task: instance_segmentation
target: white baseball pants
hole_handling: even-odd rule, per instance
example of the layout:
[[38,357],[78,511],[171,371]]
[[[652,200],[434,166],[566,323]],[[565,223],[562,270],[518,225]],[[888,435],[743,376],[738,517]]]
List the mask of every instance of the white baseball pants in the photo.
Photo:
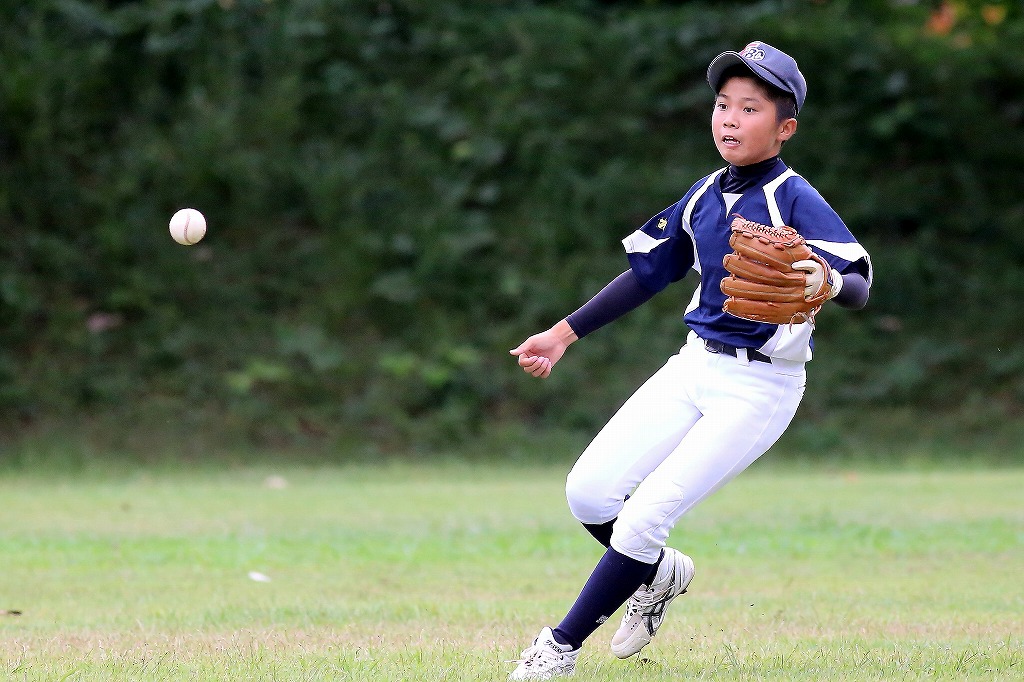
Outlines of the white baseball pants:
[[691,333],[687,344],[629,398],[584,451],[568,475],[566,489],[570,510],[581,523],[602,524],[616,518],[610,543],[615,550],[639,561],[655,564],[673,526],[687,512],[750,465],[773,445],[790,423],[803,395],[805,383],[804,363],[774,360],[771,364],[747,360],[742,349],[738,357],[706,351],[703,341]]

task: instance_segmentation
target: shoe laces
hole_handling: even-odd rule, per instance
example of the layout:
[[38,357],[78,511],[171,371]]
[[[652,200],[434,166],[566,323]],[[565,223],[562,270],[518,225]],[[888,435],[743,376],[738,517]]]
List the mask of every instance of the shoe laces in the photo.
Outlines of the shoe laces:
[[649,589],[641,593],[637,592],[634,596],[634,601],[637,611],[643,611],[665,600],[670,595],[670,589],[656,590]]
[[677,586],[677,581],[674,568],[665,585],[665,586],[658,589],[654,589],[653,585],[646,588],[642,587],[636,591],[630,600],[627,609],[630,615],[647,610],[665,601],[670,597]]

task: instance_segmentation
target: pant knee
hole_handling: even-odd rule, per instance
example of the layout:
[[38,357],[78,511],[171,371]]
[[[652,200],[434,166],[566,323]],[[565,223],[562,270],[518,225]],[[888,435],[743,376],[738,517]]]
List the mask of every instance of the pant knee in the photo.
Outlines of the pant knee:
[[620,553],[633,559],[647,563],[656,563],[666,543],[668,534],[670,529],[661,525],[652,525],[651,520],[623,511],[614,525],[610,543],[611,547]]
[[618,514],[622,506],[622,500],[617,498],[608,491],[607,487],[580,474],[574,469],[567,478],[566,487],[566,496],[570,511],[576,519],[583,523],[590,524],[600,524],[614,519]]

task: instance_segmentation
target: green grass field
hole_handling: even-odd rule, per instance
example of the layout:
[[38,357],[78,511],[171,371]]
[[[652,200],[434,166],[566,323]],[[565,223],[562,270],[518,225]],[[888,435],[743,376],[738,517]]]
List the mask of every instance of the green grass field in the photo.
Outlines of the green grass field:
[[[390,465],[323,468],[225,468],[186,472],[157,467],[66,475],[0,473],[0,680],[503,680],[512,660],[544,624],[556,624],[600,555],[599,548],[568,514],[562,492],[565,467],[448,465]],[[576,680],[1007,680],[1024,678],[1024,470],[821,470],[757,465],[707,502],[678,526],[670,543],[694,556],[698,571],[689,595],[674,603],[664,628],[640,661],[617,661],[606,648],[614,626],[604,625],[587,644]]]

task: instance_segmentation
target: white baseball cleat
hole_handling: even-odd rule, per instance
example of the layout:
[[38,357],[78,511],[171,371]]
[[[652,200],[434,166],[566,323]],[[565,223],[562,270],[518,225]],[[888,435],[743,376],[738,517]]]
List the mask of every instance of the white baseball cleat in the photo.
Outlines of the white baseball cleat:
[[570,645],[559,644],[554,638],[551,628],[544,627],[532,645],[522,652],[517,668],[509,675],[508,680],[547,680],[553,677],[562,676],[569,676],[574,674],[576,662],[580,649],[572,650]]
[[652,584],[648,587],[642,586],[629,598],[621,624],[611,641],[611,650],[621,660],[636,654],[649,643],[662,624],[666,610],[673,599],[685,593],[695,571],[692,559],[679,551],[666,547],[665,553]]

